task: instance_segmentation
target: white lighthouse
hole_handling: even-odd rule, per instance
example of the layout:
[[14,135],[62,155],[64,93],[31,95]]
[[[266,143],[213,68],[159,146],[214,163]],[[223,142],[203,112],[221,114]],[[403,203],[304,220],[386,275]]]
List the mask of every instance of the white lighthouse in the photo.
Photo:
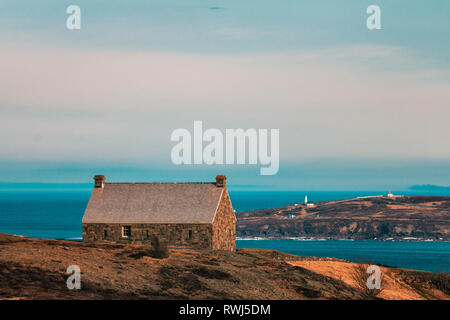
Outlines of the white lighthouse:
[[315,206],[315,204],[313,203],[308,203],[308,199],[306,194],[305,196],[304,205],[308,208],[314,208]]

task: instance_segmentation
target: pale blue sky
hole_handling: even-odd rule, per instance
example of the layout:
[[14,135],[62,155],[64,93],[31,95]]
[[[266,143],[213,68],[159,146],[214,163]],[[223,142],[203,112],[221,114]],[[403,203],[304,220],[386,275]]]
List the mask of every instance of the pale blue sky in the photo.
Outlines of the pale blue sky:
[[[450,1],[444,1],[167,1],[46,1],[4,1],[0,3],[0,174],[0,181],[91,181],[93,172],[109,174],[112,180],[202,180],[220,170],[234,176],[237,184],[263,185],[293,189],[369,189],[407,186],[411,184],[450,184]],[[188,169],[170,163],[170,132],[180,127],[192,130],[193,120],[203,120],[206,127],[224,128],[280,128],[280,173],[271,177],[260,177],[258,167],[214,167],[200,166]],[[82,31],[70,31],[65,28],[66,8],[70,3],[81,6]],[[369,31],[366,27],[366,7],[372,4],[381,6],[382,30]]]
[[[126,2],[118,0],[91,1],[87,0],[71,1],[52,0],[32,1],[3,0],[0,5],[0,24],[3,36],[18,41],[24,40],[53,45],[103,47],[125,50],[154,50],[190,52],[276,52],[287,50],[341,46],[350,44],[371,43],[407,47],[419,54],[435,59],[448,67],[449,59],[450,3],[445,0],[423,1],[411,0],[382,1],[349,0],[297,1],[238,0],[230,1],[131,0]],[[65,9],[70,3],[81,6],[83,29],[81,33],[68,34],[65,28]],[[366,8],[373,3],[382,8],[382,31],[372,32],[365,28]]]

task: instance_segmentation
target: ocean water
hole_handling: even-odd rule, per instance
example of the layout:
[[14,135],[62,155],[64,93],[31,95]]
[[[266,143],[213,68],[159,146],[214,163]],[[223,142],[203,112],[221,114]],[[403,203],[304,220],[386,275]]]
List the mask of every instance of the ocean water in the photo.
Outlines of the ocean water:
[[333,257],[347,260],[355,262],[369,262],[382,265],[417,270],[422,270],[436,272],[444,271],[450,274],[450,242],[426,241],[381,241],[369,240],[365,241],[331,240],[237,240],[237,248],[253,248],[272,249],[295,255],[302,256]]
[[[39,238],[67,239],[80,240],[82,236],[82,227],[81,220],[89,199],[91,189],[85,188],[63,188],[59,187],[54,189],[42,188],[26,188],[0,189],[0,232]],[[321,256],[341,258],[354,261],[370,261],[387,265],[420,270],[436,271],[442,270],[450,273],[450,242],[356,241],[308,241],[286,240],[237,240],[237,247],[262,248],[273,249],[302,256]],[[236,212],[257,209],[278,207],[303,201],[306,193],[310,202],[345,199],[360,196],[385,194],[385,191],[360,192],[356,191],[323,192],[287,191],[229,191]],[[416,192],[394,192],[395,194],[414,195],[420,195]]]
[[81,239],[82,235],[82,227],[81,220],[90,197],[90,191],[60,191],[35,190],[31,191],[14,191],[0,192],[0,232],[21,235],[38,238],[73,239]]

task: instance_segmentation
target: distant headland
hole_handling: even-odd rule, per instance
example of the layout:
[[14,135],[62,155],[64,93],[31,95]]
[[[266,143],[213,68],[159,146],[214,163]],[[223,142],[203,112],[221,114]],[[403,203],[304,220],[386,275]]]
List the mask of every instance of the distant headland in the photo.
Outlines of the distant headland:
[[312,203],[297,203],[278,208],[255,210],[237,213],[237,236],[241,238],[247,238],[251,237],[276,239],[291,238],[314,238],[337,239],[372,240],[431,240],[450,241],[450,197],[432,196],[396,196],[389,192],[388,196],[365,197],[335,201],[325,201]]
[[443,186],[428,184],[424,184],[426,185],[414,185],[409,188],[410,190],[419,191],[446,191],[450,192],[450,186]]

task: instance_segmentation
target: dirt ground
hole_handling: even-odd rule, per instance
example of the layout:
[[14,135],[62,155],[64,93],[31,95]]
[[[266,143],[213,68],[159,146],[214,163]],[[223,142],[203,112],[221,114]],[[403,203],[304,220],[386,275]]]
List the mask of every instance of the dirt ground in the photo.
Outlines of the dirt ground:
[[[141,245],[122,245],[111,243],[90,244],[71,241],[34,239],[0,234],[0,299],[365,299],[364,293],[354,285],[349,275],[354,264],[333,259],[302,258],[271,250],[251,249],[244,249],[232,252],[205,251],[182,248],[169,248],[169,257],[162,259],[153,258],[149,247]],[[386,289],[380,293],[379,299],[449,299],[449,277],[445,275],[383,267],[383,273],[387,273]],[[69,274],[65,272],[70,265],[78,265],[81,271],[81,290],[68,290],[66,283]]]

